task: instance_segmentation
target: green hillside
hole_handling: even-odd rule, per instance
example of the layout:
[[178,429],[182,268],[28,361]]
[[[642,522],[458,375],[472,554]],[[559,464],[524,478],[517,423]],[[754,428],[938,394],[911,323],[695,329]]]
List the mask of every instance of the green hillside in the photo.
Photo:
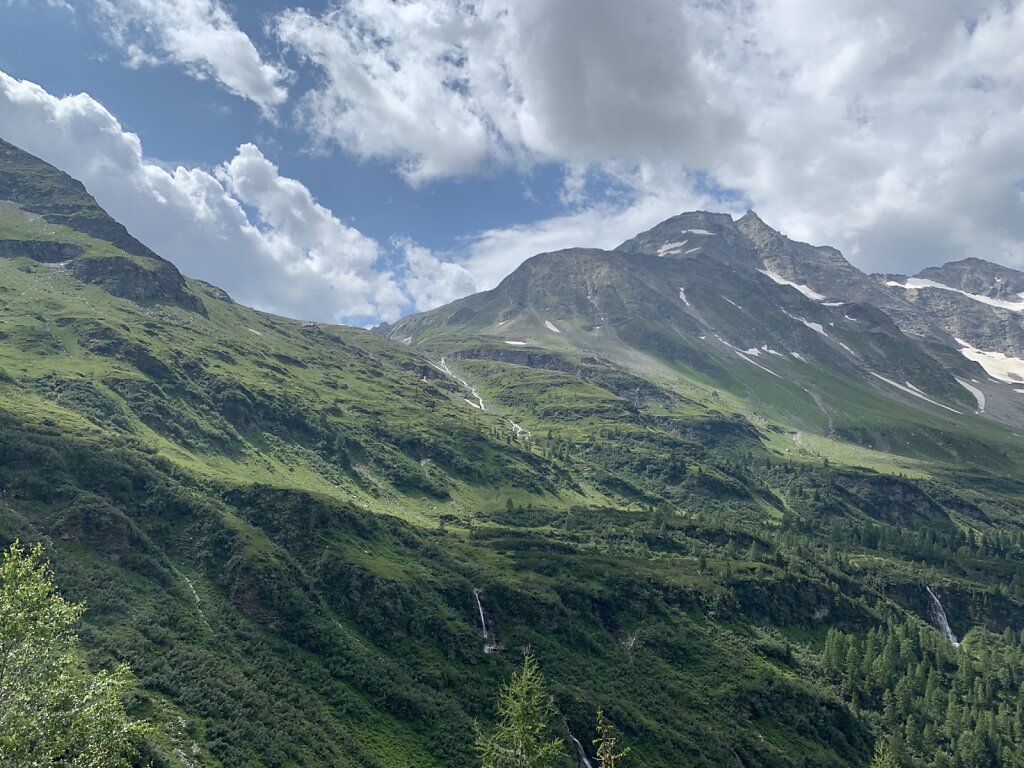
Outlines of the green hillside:
[[[497,690],[532,648],[572,733],[588,746],[600,706],[631,748],[626,766],[865,766],[878,739],[888,740],[906,766],[1024,766],[1024,535],[1021,439],[1005,426],[970,413],[934,358],[900,357],[935,382],[938,407],[891,396],[835,368],[786,360],[791,376],[770,376],[736,355],[681,342],[682,316],[637,316],[625,300],[603,353],[584,343],[583,309],[551,318],[531,305],[484,322],[484,311],[410,343],[351,328],[307,324],[246,309],[212,286],[184,278],[103,213],[80,184],[9,145],[0,145],[0,425],[0,542],[42,542],[66,598],[88,602],[80,633],[96,669],[127,661],[139,684],[129,708],[154,727],[136,762],[161,766],[474,766],[476,724],[491,724]],[[587,253],[559,267],[563,286],[592,269]],[[944,637],[931,593],[937,596],[960,646]],[[505,650],[484,654],[483,609],[491,641]],[[501,293],[475,299],[504,312]],[[807,357],[827,358],[832,348],[808,348]],[[543,322],[566,323],[556,337]],[[899,333],[884,336],[905,351]]]

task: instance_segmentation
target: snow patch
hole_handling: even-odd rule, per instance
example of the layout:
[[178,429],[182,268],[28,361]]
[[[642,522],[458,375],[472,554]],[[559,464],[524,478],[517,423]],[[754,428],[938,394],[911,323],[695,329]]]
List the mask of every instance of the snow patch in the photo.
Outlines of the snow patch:
[[836,342],[845,350],[852,355],[855,355],[854,351],[847,345],[841,341]]
[[742,307],[733,301],[725,297],[723,297],[723,299],[735,307],[741,310],[742,310]]
[[657,256],[662,257],[676,253],[677,253],[685,246],[687,241],[685,240],[681,242],[666,243],[658,248]]
[[785,357],[782,353],[770,348],[766,345],[762,345],[761,349],[768,353],[768,354],[773,355],[780,357]]
[[684,288],[680,286],[679,291],[679,298],[686,306],[690,306],[690,304],[686,297]]
[[504,343],[508,345],[519,346],[523,346],[527,345],[527,342],[522,341],[506,340]]
[[783,309],[783,312],[792,319],[796,320],[800,322],[810,329],[828,338],[828,335],[821,324],[819,323],[809,321],[802,317],[796,316]]
[[247,328],[247,330],[254,334],[258,336],[263,336],[263,333],[251,328]]
[[1024,383],[1024,359],[1009,356],[1004,353],[984,351],[974,347],[964,340],[957,338],[957,343],[961,345],[960,353],[966,358],[978,363],[990,376],[1004,383]]
[[544,324],[546,328],[552,332],[560,334],[561,332],[554,324],[549,321],[545,320]]
[[792,287],[809,299],[818,302],[822,301],[827,297],[818,293],[806,285],[796,283],[783,277],[770,269],[765,268],[757,270],[769,278],[777,284]]
[[685,251],[684,255],[686,255],[697,252],[698,251],[702,249],[698,246],[687,250]]
[[810,322],[803,318],[798,319],[807,327],[824,336],[828,336],[821,324],[814,322]]
[[790,352],[791,356],[803,362],[807,362],[804,357],[800,354],[796,352]]
[[760,356],[760,350],[754,348],[747,350],[742,350],[726,341],[720,336],[716,335],[717,339],[735,352],[739,357],[747,362],[776,377],[781,379],[780,375],[751,359],[749,355]]
[[822,302],[822,306],[833,308],[837,307],[844,306],[846,302],[836,301],[829,302]]
[[871,371],[871,375],[904,392],[918,398],[949,411],[956,413],[962,413],[962,412],[931,399],[915,388],[911,388],[900,384],[877,373]]
[[1014,391],[1015,393],[1024,394],[1024,389],[1014,389]]
[[717,234],[704,229],[685,229],[680,231],[684,234],[692,234],[706,236],[713,236]]
[[897,281],[886,281],[885,286],[896,287],[906,290],[919,290],[923,288],[930,288],[949,291],[960,294],[980,303],[999,308],[1017,312],[1024,312],[1024,294],[1017,294],[1023,300],[1015,302],[991,298],[983,295],[973,294],[930,280],[918,278],[908,278],[904,284]]
[[970,392],[975,398],[977,402],[979,412],[984,413],[986,408],[986,396],[981,390],[967,382],[959,378],[957,378],[958,383]]

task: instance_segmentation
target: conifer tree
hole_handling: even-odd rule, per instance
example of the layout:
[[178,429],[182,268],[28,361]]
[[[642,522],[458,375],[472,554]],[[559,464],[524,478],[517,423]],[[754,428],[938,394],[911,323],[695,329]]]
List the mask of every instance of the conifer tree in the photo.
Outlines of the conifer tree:
[[553,702],[545,690],[544,677],[534,656],[527,651],[522,667],[500,691],[497,707],[498,721],[491,735],[478,735],[476,747],[481,759],[482,768],[554,768],[565,754],[563,741],[553,736],[551,724],[556,712]]
[[868,768],[900,768],[899,764],[888,745],[885,741],[880,740],[876,745],[874,755]]

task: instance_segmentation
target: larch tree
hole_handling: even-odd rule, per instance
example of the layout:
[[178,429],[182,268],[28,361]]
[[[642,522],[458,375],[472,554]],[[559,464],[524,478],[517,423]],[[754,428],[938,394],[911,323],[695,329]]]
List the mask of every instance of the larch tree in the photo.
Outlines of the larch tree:
[[490,735],[479,734],[476,744],[483,768],[554,768],[565,755],[564,742],[553,735],[552,724],[557,711],[545,688],[544,677],[534,656],[528,652],[524,658],[523,666],[501,690],[497,705],[498,720]]

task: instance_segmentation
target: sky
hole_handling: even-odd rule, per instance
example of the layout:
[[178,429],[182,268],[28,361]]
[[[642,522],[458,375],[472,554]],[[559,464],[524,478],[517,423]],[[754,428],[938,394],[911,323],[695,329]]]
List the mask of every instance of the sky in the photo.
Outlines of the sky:
[[609,248],[683,210],[741,212],[753,207],[769,225],[796,239],[835,246],[865,271],[911,274],[926,266],[973,256],[1024,269],[1024,0],[631,0],[308,0],[303,4],[265,0],[0,0],[0,136],[82,180],[100,203],[133,234],[188,274],[223,287],[238,301],[286,316],[367,326],[428,309],[494,285],[535,253],[577,246]]

